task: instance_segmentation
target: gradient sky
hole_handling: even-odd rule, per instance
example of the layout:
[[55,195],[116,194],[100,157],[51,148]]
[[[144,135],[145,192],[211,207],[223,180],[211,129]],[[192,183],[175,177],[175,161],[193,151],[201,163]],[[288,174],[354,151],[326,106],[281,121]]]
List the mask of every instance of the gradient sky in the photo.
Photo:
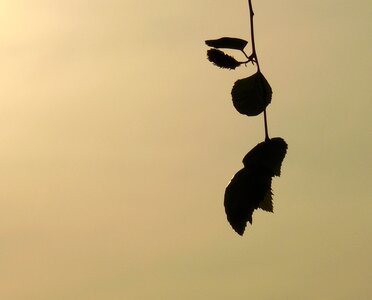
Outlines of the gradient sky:
[[0,4],[0,58],[1,62],[0,139],[0,298],[8,300],[208,300],[243,299],[272,300],[343,300],[372,298],[372,198],[371,178],[372,172],[372,84],[372,2],[368,0],[254,1],[256,41],[261,68],[273,89],[273,99],[268,111],[270,136],[282,136],[290,146],[283,164],[281,177],[274,179],[274,214],[256,211],[243,237],[238,236],[227,222],[223,207],[224,190],[230,179],[242,166],[241,160],[250,149],[264,139],[262,116],[248,118],[237,113],[232,106],[230,92],[235,80],[249,76],[255,70],[250,66],[234,71],[220,70],[207,61],[204,40],[224,36],[249,37],[249,25],[246,1],[207,1],[63,0],[3,0]]

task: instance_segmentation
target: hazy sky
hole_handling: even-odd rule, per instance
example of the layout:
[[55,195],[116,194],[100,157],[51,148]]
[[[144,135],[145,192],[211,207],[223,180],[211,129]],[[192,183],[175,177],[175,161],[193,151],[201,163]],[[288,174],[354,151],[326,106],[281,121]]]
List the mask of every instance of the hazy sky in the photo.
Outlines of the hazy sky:
[[372,121],[372,21],[372,4],[370,0],[254,1],[257,50],[262,70],[273,89],[273,99],[268,111],[270,136],[282,136],[290,146],[279,177],[274,179],[274,214],[257,211],[243,237],[238,236],[227,222],[223,206],[224,190],[230,179],[241,168],[244,155],[264,138],[262,116],[248,118],[237,113],[232,106],[230,92],[235,80],[249,76],[255,70],[250,66],[234,71],[220,70],[207,61],[204,40],[224,36],[249,37],[249,25],[246,0],[222,1],[49,0],[2,0],[0,4],[0,78],[1,82],[0,125],[0,298],[8,300],[223,300],[227,299],[288,300],[343,300],[372,298],[372,201]]

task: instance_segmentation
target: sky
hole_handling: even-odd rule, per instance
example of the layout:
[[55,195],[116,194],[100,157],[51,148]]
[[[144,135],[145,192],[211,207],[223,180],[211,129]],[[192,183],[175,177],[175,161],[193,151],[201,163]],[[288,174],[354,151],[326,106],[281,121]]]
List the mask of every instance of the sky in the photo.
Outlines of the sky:
[[289,146],[280,177],[273,178],[274,214],[257,210],[243,237],[236,234],[227,222],[223,206],[224,190],[232,176],[241,168],[244,155],[264,139],[263,116],[247,117],[239,114],[232,106],[230,91],[235,81],[253,74],[254,68],[250,65],[231,71],[219,69],[207,61],[204,40],[228,36],[250,39],[247,1],[204,1],[64,0],[3,0],[0,4],[0,78],[1,82],[0,121],[0,298],[10,300],[85,300],[244,299],[273,300],[296,299],[343,300],[372,298],[372,218],[371,188],[372,162],[371,81],[372,69],[372,4],[369,0],[254,1],[256,45],[261,70],[273,88],[273,99],[268,108],[269,135],[286,139]]

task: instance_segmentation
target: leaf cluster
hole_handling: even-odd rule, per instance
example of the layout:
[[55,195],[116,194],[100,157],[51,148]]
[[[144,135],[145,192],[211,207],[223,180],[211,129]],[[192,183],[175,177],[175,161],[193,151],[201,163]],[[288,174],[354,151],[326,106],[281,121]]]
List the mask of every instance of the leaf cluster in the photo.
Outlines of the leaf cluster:
[[[207,59],[219,68],[233,70],[250,62],[258,68],[254,74],[236,81],[233,86],[231,92],[233,106],[239,113],[248,116],[256,116],[264,112],[265,136],[265,141],[260,143],[247,153],[243,159],[243,163],[244,167],[235,174],[226,188],[224,198],[224,206],[228,221],[232,227],[239,235],[243,235],[247,222],[252,223],[252,217],[254,210],[259,208],[269,212],[273,212],[273,205],[271,184],[273,176],[280,176],[280,169],[288,148],[287,144],[282,138],[278,137],[270,139],[268,133],[266,110],[272,99],[272,89],[265,76],[261,73],[255,48],[254,32],[253,27],[253,10],[251,0],[249,1],[252,53],[248,56],[244,49],[248,43],[245,39],[226,37],[205,41],[206,45],[210,47],[207,51]],[[245,56],[246,60],[240,61],[219,49],[228,49],[234,51],[240,51]]]
[[[207,50],[207,57],[210,62],[217,66],[221,68],[233,70],[239,66],[247,63],[251,61],[253,62],[253,56],[248,57],[244,49],[248,42],[244,39],[228,37],[222,37],[222,38],[211,40],[206,40],[205,43],[209,46],[214,48]],[[238,50],[242,52],[247,59],[248,60],[242,61],[237,61],[234,57],[229,55],[218,49],[223,49],[221,48],[227,49]]]
[[281,137],[276,137],[265,141],[257,145],[244,156],[243,161],[244,167],[235,174],[226,188],[224,199],[224,205],[227,218],[231,226],[239,235],[243,235],[247,222],[252,223],[252,217],[254,210],[259,208],[269,212],[273,212],[272,191],[271,185],[273,176],[280,176],[280,171],[282,163],[287,151],[287,144]]
[[[256,73],[248,77],[236,81],[231,92],[234,108],[240,113],[249,116],[256,116],[263,112],[271,101],[272,90],[270,85],[262,73],[258,69]],[[245,46],[249,43],[246,40],[238,38],[226,37],[212,40],[206,40],[205,43],[212,48],[207,50],[207,57],[209,61],[220,68],[233,70],[240,66],[249,62],[255,63],[257,61],[256,56],[253,52],[249,57],[244,50]],[[248,60],[240,61],[220,50],[222,48],[241,51]]]

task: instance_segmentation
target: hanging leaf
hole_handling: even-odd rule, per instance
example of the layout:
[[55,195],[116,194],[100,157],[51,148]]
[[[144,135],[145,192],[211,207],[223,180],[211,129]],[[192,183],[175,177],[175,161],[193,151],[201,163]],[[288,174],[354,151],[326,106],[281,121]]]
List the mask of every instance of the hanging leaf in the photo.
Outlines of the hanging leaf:
[[243,51],[248,42],[245,40],[237,38],[225,37],[222,38],[213,40],[206,40],[205,43],[209,46],[215,48],[223,48],[234,49]]
[[244,114],[248,116],[255,116],[263,112],[267,106],[271,102],[272,94],[272,90],[268,82],[260,71],[256,73],[246,78],[242,79],[236,81],[231,92],[233,104],[236,109],[239,113]]
[[267,169],[271,176],[280,176],[282,162],[286,154],[288,146],[286,142],[280,137],[275,137],[260,143],[247,153],[243,159],[243,163],[246,168],[253,167],[258,167]]
[[224,206],[228,221],[233,228],[239,235],[243,235],[247,222],[252,223],[252,217],[254,210],[259,208],[269,212],[273,212],[273,195],[271,185],[273,176],[279,176],[282,162],[286,154],[287,148],[286,142],[282,138],[278,137],[260,143],[247,153],[243,160],[244,168],[237,172],[226,188],[224,199]]
[[259,204],[259,208],[265,211],[269,212],[273,212],[273,197],[272,199],[273,194],[271,188],[270,186],[270,188],[267,192],[264,198]]
[[270,210],[270,205],[268,202],[271,198],[267,198],[271,191],[271,177],[265,170],[258,168],[244,168],[235,174],[225,191],[224,202],[225,211],[229,222],[232,227],[239,235],[243,235],[246,227],[246,223],[248,222],[252,224],[252,215],[254,210],[260,207],[260,203],[264,203],[262,205],[263,209]]
[[207,52],[207,56],[209,61],[210,61],[217,66],[221,68],[232,69],[234,69],[240,65],[241,63],[237,61],[234,57],[230,56],[219,50],[215,49],[209,49]]

